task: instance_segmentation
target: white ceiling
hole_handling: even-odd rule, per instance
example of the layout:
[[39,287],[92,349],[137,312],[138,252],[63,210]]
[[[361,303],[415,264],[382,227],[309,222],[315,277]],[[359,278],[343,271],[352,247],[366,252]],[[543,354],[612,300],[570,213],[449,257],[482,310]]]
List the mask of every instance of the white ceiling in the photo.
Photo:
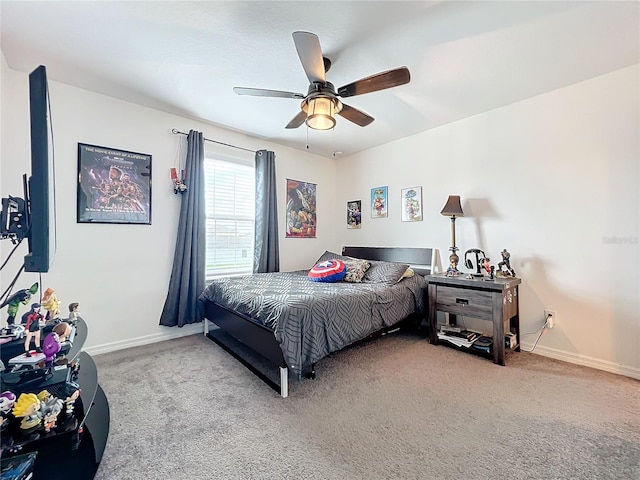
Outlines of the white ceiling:
[[[46,65],[49,79],[178,115],[198,119],[304,150],[330,157],[335,150],[347,155],[638,63],[640,59],[640,2],[590,1],[367,1],[265,1],[259,2],[237,1],[0,1],[0,6],[2,51],[10,68],[28,73],[40,64]],[[326,78],[337,88],[358,79],[401,66],[408,66],[412,76],[410,84],[346,99],[346,103],[376,118],[370,126],[359,127],[339,116],[334,131],[313,131],[305,127],[287,131],[284,127],[299,111],[299,100],[235,95],[233,86],[251,87],[306,93],[308,84],[291,36],[296,29],[317,33],[324,54],[334,63]]]

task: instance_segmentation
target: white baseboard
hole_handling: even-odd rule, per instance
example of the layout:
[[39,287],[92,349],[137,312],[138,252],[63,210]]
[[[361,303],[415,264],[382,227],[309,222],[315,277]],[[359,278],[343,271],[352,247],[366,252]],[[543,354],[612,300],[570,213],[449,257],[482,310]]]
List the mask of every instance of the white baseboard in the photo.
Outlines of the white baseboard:
[[[195,334],[202,334],[204,330],[203,322],[191,325],[187,325],[181,328],[171,328],[170,331],[148,335],[100,345],[89,347],[85,349],[91,356],[149,344]],[[640,380],[640,369],[614,363],[597,359],[583,355],[575,354],[538,345],[535,349],[533,353],[563,361],[633,378]],[[522,343],[523,350],[529,350],[533,348],[533,344]]]
[[[635,368],[578,354],[571,353],[538,345],[535,349],[533,353],[578,365],[589,367],[621,375],[640,380],[640,369]],[[522,343],[522,350],[528,350],[533,349],[533,344]]]
[[178,328],[171,328],[166,332],[158,333],[105,344],[88,347],[83,349],[92,356],[115,351],[149,344],[186,336],[196,334],[202,334],[204,330],[203,322]]

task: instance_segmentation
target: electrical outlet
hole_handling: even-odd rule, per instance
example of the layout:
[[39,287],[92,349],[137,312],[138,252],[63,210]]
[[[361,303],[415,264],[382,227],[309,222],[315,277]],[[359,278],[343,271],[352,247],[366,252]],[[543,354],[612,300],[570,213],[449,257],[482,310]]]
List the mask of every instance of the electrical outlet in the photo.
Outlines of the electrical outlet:
[[550,329],[554,328],[557,323],[557,319],[556,312],[554,311],[549,310],[545,310],[544,313],[545,318],[547,323],[546,323],[548,328]]

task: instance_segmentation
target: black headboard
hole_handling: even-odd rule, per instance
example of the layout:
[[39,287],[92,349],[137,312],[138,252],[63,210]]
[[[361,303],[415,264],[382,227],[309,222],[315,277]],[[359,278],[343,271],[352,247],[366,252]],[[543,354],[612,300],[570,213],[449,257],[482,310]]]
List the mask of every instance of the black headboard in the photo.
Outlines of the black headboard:
[[369,260],[376,260],[409,264],[416,272],[422,275],[428,275],[432,273],[434,267],[435,257],[435,250],[431,248],[393,247],[361,247],[343,246],[342,251],[342,255]]

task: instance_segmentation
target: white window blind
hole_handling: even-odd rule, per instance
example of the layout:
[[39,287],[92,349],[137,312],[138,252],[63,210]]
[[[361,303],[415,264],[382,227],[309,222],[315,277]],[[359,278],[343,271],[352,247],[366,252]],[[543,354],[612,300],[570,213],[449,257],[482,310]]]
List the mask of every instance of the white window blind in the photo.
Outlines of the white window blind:
[[207,281],[217,277],[252,273],[253,263],[255,209],[254,201],[255,193],[255,170],[253,166],[214,158],[205,158],[204,164],[205,180],[206,224],[206,277]]

